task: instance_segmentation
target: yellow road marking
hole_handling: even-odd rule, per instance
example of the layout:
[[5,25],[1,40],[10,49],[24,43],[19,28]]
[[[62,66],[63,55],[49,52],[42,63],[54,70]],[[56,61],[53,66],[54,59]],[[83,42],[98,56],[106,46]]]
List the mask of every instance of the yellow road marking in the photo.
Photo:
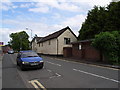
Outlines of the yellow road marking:
[[34,87],[35,88],[37,89],[39,87],[33,82],[35,81],[29,81],[29,83],[31,83]]
[[[35,89],[40,90],[40,88],[42,88],[42,90],[47,90],[38,80],[32,80],[28,82],[31,83],[34,86]],[[38,86],[40,86],[38,87]],[[39,88],[39,87],[41,87]],[[37,83],[37,84],[36,84]]]
[[43,90],[47,90],[46,89],[41,83],[36,80],[33,81],[36,82]]

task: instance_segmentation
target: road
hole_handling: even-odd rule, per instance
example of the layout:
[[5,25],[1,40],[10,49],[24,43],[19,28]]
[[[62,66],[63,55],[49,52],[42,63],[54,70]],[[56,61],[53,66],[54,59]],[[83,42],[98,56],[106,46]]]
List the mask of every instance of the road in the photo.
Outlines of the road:
[[[111,90],[118,90],[120,82],[120,80],[118,80],[118,73],[119,73],[117,69],[115,69],[104,67],[92,65],[81,63],[69,61],[64,60],[55,58],[47,57],[43,57],[45,64],[43,69],[29,70],[25,71],[21,71],[19,67],[16,66],[16,54],[6,54],[3,56],[2,71],[2,87],[5,88],[42,88],[45,90],[49,88],[112,88]],[[88,89],[86,90],[90,90],[92,89]],[[104,90],[106,89],[102,89]]]

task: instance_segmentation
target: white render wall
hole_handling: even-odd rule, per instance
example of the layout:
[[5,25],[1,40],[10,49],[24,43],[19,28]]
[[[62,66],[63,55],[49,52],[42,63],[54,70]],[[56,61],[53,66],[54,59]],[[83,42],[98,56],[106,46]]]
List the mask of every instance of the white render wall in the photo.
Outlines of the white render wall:
[[49,40],[44,42],[43,43],[43,47],[41,42],[40,44],[40,48],[38,43],[38,46],[37,44],[38,52],[38,53],[47,54],[56,55],[57,53],[57,39],[51,39],[50,42],[50,46],[49,44]]
[[[53,39],[50,40],[50,46],[49,44],[49,40],[44,42],[43,43],[43,47],[41,42],[40,44],[40,48],[38,43],[37,45],[37,53],[48,54],[53,55],[57,55],[57,52],[59,56],[60,55],[63,55],[63,47],[72,47],[72,45],[65,45],[64,42],[64,38],[70,38],[71,42],[76,42],[77,40],[77,38],[69,31],[71,30],[67,30],[64,32],[57,38]],[[57,51],[57,40],[58,39],[58,53]]]
[[33,41],[35,42],[32,42],[32,50],[37,52],[37,42]]
[[58,38],[58,43],[59,41],[58,46],[58,53],[59,55],[63,55],[63,47],[72,47],[72,45],[68,45],[64,44],[64,38],[70,38],[71,43],[72,42],[76,42],[77,40],[77,38],[72,34],[70,30],[66,30],[65,32],[61,34]]

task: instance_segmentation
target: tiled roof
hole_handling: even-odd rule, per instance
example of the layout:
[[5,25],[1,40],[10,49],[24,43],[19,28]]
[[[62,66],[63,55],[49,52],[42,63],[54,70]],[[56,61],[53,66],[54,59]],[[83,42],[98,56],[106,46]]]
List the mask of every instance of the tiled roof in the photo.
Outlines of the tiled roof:
[[34,37],[32,40],[32,42],[36,39],[37,42],[44,37]]
[[44,37],[40,40],[37,42],[39,43],[52,39],[59,37],[62,33],[68,29],[76,36],[71,30],[68,26],[60,30],[49,35]]

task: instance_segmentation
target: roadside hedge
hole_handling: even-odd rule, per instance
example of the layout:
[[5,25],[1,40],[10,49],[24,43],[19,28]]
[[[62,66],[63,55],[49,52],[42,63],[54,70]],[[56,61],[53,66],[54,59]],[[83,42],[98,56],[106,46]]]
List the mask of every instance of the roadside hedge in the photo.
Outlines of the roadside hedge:
[[95,34],[95,38],[92,43],[92,46],[96,48],[105,56],[105,60],[110,63],[113,64],[120,64],[120,33],[117,31],[114,31],[110,32],[101,32],[100,34],[96,35]]

